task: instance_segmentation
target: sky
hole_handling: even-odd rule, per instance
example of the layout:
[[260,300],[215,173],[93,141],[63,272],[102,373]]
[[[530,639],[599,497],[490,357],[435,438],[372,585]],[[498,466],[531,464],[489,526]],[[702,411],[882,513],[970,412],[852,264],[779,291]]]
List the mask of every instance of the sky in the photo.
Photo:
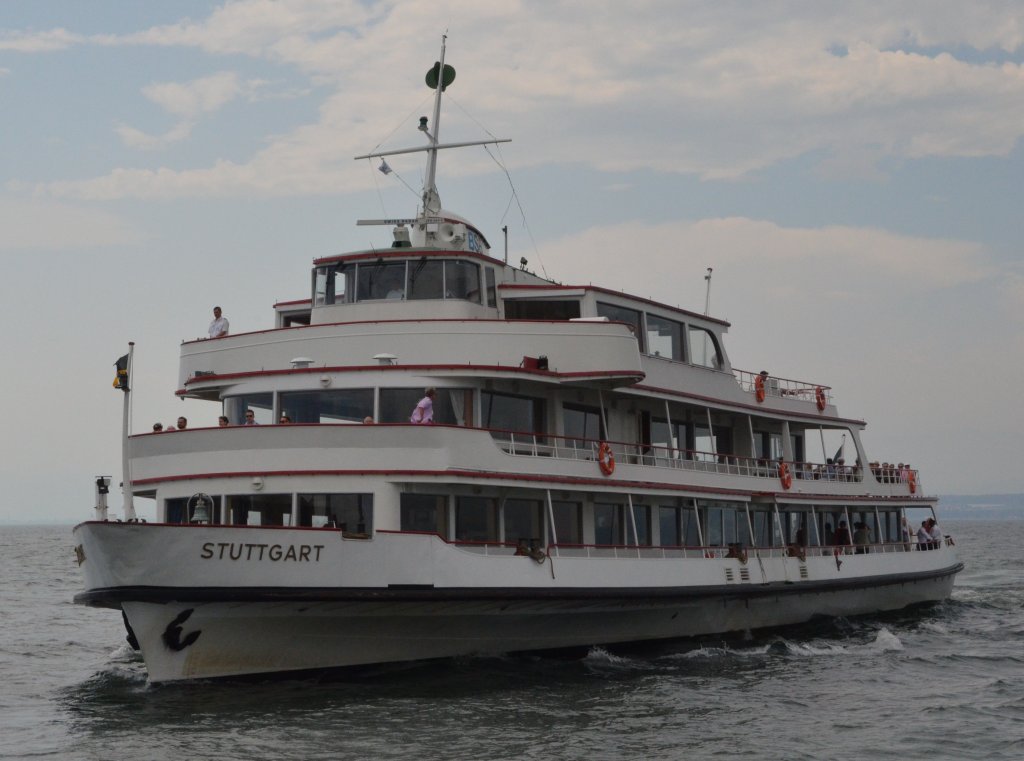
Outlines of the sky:
[[501,226],[509,226],[509,258],[563,283],[603,285],[702,312],[707,268],[712,267],[711,314],[733,323],[725,342],[734,367],[830,385],[841,415],[868,421],[863,437],[870,460],[912,462],[930,494],[1024,493],[1024,475],[1016,465],[1024,423],[1024,2],[735,2],[728,0],[347,2],[336,0],[140,3],[124,0],[4,0],[0,17],[0,329],[6,409],[0,435],[1,522],[74,522],[91,517],[93,476],[120,473],[121,394],[111,388],[114,361],[135,341],[134,430],[186,414],[194,426],[215,423],[217,406],[174,398],[180,342],[205,334],[213,304],[221,304],[234,332],[271,327],[274,302],[308,297],[312,259],[389,242],[386,229],[354,226],[357,218],[414,215],[423,171],[422,154],[392,157],[388,177],[356,154],[422,144],[415,122],[432,106],[423,78],[448,33],[447,62],[458,70],[441,123],[443,141],[512,138],[510,144],[442,153],[437,182],[445,208],[473,220],[503,256]]

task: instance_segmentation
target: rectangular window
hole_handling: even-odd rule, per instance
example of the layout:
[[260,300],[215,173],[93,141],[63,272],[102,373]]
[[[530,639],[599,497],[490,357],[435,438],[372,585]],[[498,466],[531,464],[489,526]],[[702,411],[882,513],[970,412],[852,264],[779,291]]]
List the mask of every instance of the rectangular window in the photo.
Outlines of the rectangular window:
[[231,495],[227,497],[228,510],[231,524],[239,525],[286,526],[291,525],[292,496],[288,494],[249,494],[245,495]]
[[[180,524],[189,523],[189,518],[187,508],[188,498],[174,498],[165,500],[165,514],[164,523]],[[211,523],[215,523],[219,522],[219,517],[211,516]]]
[[646,314],[647,354],[680,361],[684,361],[684,352],[683,325],[675,321],[649,314]]
[[409,276],[409,284],[408,299],[441,299],[444,295],[444,262],[440,260],[432,260],[424,258],[418,261],[410,261]]
[[[640,546],[651,546],[650,523],[650,517],[651,511],[648,506],[633,504],[633,518],[636,528],[635,543]],[[633,522],[627,523],[627,531],[630,536],[633,536]]]
[[299,520],[298,525],[315,527],[327,525],[334,526],[346,532],[358,534],[373,534],[373,494],[352,493],[354,494],[298,494]]
[[523,539],[529,544],[531,540],[542,541],[544,537],[542,505],[540,501],[534,500],[510,499],[505,501],[503,508],[503,517],[504,541],[509,542],[518,542]]
[[594,543],[598,545],[625,545],[624,518],[624,512],[622,504],[612,504],[594,503],[594,526],[595,536]]
[[601,302],[597,302],[597,315],[613,321],[623,322],[630,325],[637,340],[641,352],[645,351],[644,344],[641,321],[641,312],[634,310]]
[[603,440],[605,435],[599,409],[580,405],[564,404],[563,409],[564,437],[573,439]]
[[536,398],[485,391],[481,391],[481,426],[493,430],[541,433],[545,432],[544,415],[544,400]]
[[357,301],[392,299],[403,299],[405,294],[405,283],[406,261],[387,263],[382,260],[375,263],[359,263],[357,271]]
[[552,500],[552,510],[558,544],[582,544],[582,505],[577,502],[562,501]]
[[[665,419],[652,418],[650,430],[650,444],[657,449],[651,453],[658,457],[673,457],[680,458],[684,457],[684,451],[687,447],[687,425],[673,420],[671,428]],[[673,445],[673,433],[675,441]]]
[[659,546],[668,547],[678,546],[682,544],[681,535],[680,508],[674,507],[665,507],[663,506],[658,508],[659,529]]
[[487,304],[492,307],[497,307],[497,301],[494,269],[490,267],[484,267],[486,287]]
[[400,498],[400,530],[437,533],[443,538],[448,538],[448,521],[447,498],[441,495],[430,495],[403,493]]
[[313,306],[329,305],[337,303],[344,303],[351,300],[351,295],[348,291],[352,281],[348,276],[347,271],[353,271],[354,267],[341,263],[330,265],[314,269],[313,294]]
[[497,508],[495,500],[491,498],[466,496],[461,496],[456,498],[455,525],[455,539],[459,541],[497,541],[499,538],[497,526]]
[[261,425],[271,424],[275,422],[272,415],[273,393],[260,393],[228,397],[224,399],[223,407],[224,413],[229,419],[230,425],[242,425],[245,421],[245,412],[249,409],[253,409],[255,423]]
[[721,369],[723,364],[720,350],[715,336],[706,329],[694,326],[689,326],[689,355],[691,364],[714,369]]
[[705,531],[704,533],[706,546],[723,546],[723,510],[719,507],[705,507],[706,521]]
[[[467,389],[438,388],[436,396],[433,401],[433,422],[437,424],[458,425],[473,425],[472,391]],[[380,395],[379,423],[408,423],[416,406],[424,396],[424,388],[381,388]]]
[[481,299],[480,278],[480,270],[479,265],[468,261],[450,260],[445,262],[445,278],[446,298],[462,299],[480,303]]
[[701,546],[706,539],[702,541],[702,534],[700,528],[698,511],[691,506],[682,509],[682,513],[684,534],[684,543],[686,546],[695,547]]
[[578,300],[553,301],[547,300],[518,299],[505,301],[505,318],[511,320],[535,320],[566,321],[580,317],[580,304]]
[[373,417],[373,389],[349,389],[294,392],[282,392],[279,396],[280,414],[287,414],[293,423],[362,423],[366,417]]
[[705,425],[696,425],[694,428],[694,459],[701,461],[713,462],[716,459],[714,455],[717,451],[717,442],[710,429]]

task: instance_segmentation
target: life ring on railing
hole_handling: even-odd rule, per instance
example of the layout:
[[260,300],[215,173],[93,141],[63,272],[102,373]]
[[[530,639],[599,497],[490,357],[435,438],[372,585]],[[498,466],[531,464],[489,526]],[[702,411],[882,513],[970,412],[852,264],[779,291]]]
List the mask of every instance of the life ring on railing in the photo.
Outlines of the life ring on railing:
[[820,411],[824,411],[827,403],[826,395],[824,390],[821,386],[817,386],[815,390],[815,398],[817,409]]
[[610,445],[606,442],[601,442],[598,451],[598,463],[601,471],[605,476],[609,476],[615,471],[615,460]]
[[791,489],[793,477],[788,464],[784,462],[779,464],[779,477],[783,489],[787,490]]
[[911,495],[916,493],[916,476],[915,472],[911,470],[908,473],[907,481]]
[[754,383],[755,397],[758,403],[763,403],[766,397],[765,380],[764,376],[758,374],[755,378]]

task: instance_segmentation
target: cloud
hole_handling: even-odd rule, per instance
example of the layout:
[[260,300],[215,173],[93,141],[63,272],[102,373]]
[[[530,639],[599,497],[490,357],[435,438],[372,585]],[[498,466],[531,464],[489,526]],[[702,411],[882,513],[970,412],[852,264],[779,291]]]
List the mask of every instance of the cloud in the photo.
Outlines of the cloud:
[[[320,162],[325,154],[360,154],[426,93],[420,75],[436,53],[432,42],[409,45],[442,19],[451,19],[449,59],[460,73],[451,95],[471,108],[476,120],[515,138],[519,165],[568,162],[615,172],[638,170],[696,174],[707,179],[736,179],[808,153],[822,157],[820,171],[830,177],[882,179],[879,167],[886,158],[1005,156],[1024,135],[1024,66],[985,55],[997,49],[1020,55],[1022,16],[1012,5],[992,1],[971,9],[859,4],[844,7],[842,14],[800,3],[765,6],[740,2],[702,3],[646,2],[624,10],[613,4],[594,6],[581,18],[578,3],[513,1],[483,4],[452,0],[438,4],[251,0],[221,6],[207,17],[120,35],[88,38],[91,45],[193,47],[213,55],[247,56],[297,71],[308,86],[329,86],[317,120],[265,138],[268,147],[235,162],[214,162],[203,168],[139,170],[123,165],[96,179],[56,183],[43,190],[78,198],[114,198],[141,192],[148,198],[177,197],[187,188],[212,195],[314,193],[339,187],[365,188],[366,176],[336,161]],[[156,148],[187,136],[186,124],[233,97],[245,86],[223,73],[187,84],[166,83],[147,87],[143,94],[182,120],[176,128],[155,136],[126,125],[118,131],[128,146]],[[481,138],[478,126],[446,116],[446,128],[456,126]],[[239,177],[259,174],[261,183],[239,183]],[[974,50],[969,60],[950,51]],[[458,157],[454,171],[468,170]],[[612,49],[599,41],[617,39]]]
[[105,211],[42,200],[28,201],[0,197],[0,228],[5,232],[0,238],[0,251],[19,252],[30,250],[77,250],[108,246],[130,245],[140,242],[142,235],[121,217]]
[[0,32],[0,51],[6,50],[14,52],[31,53],[41,53],[62,50],[86,41],[87,37],[71,33],[62,28],[39,32]]
[[[792,298],[825,302],[838,299],[848,302],[916,295],[987,279],[995,273],[985,248],[975,242],[912,237],[877,229],[837,226],[818,228],[788,228],[769,221],[741,218],[720,218],[652,225],[638,221],[599,227],[547,243],[539,249],[543,261],[552,267],[551,276],[575,283],[574,273],[586,272],[593,283],[615,283],[618,288],[672,304],[681,302],[677,286],[688,274],[701,276],[697,289],[686,294],[688,304],[703,303],[702,276],[707,265],[717,271],[716,281],[728,277],[746,292],[759,294],[758,301]],[[644,250],[645,268],[622,267],[624,252]]]
[[208,113],[216,110],[237,96],[241,89],[238,75],[233,72],[223,71],[215,74],[185,83],[171,82],[156,83],[148,85],[142,89],[144,96],[174,115],[186,120],[193,119],[204,113]]
[[[237,73],[224,71],[185,83],[173,82],[154,83],[142,88],[143,95],[169,113],[180,118],[180,122],[161,135],[151,135],[128,125],[117,125],[116,131],[126,145],[133,148],[147,150],[160,149],[189,137],[200,116],[215,111],[238,96],[243,89]],[[254,86],[258,87],[263,83],[257,82]]]
[[0,77],[7,76],[11,74],[11,70],[7,68],[0,67]]

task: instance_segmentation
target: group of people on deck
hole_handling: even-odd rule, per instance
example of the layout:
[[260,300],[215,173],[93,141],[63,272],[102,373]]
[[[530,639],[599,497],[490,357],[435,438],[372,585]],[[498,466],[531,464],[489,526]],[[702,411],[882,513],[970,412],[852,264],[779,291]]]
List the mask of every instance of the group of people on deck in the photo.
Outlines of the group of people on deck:
[[930,518],[923,521],[917,532],[917,550],[933,550],[938,549],[942,546],[943,538],[942,532],[934,518]]

